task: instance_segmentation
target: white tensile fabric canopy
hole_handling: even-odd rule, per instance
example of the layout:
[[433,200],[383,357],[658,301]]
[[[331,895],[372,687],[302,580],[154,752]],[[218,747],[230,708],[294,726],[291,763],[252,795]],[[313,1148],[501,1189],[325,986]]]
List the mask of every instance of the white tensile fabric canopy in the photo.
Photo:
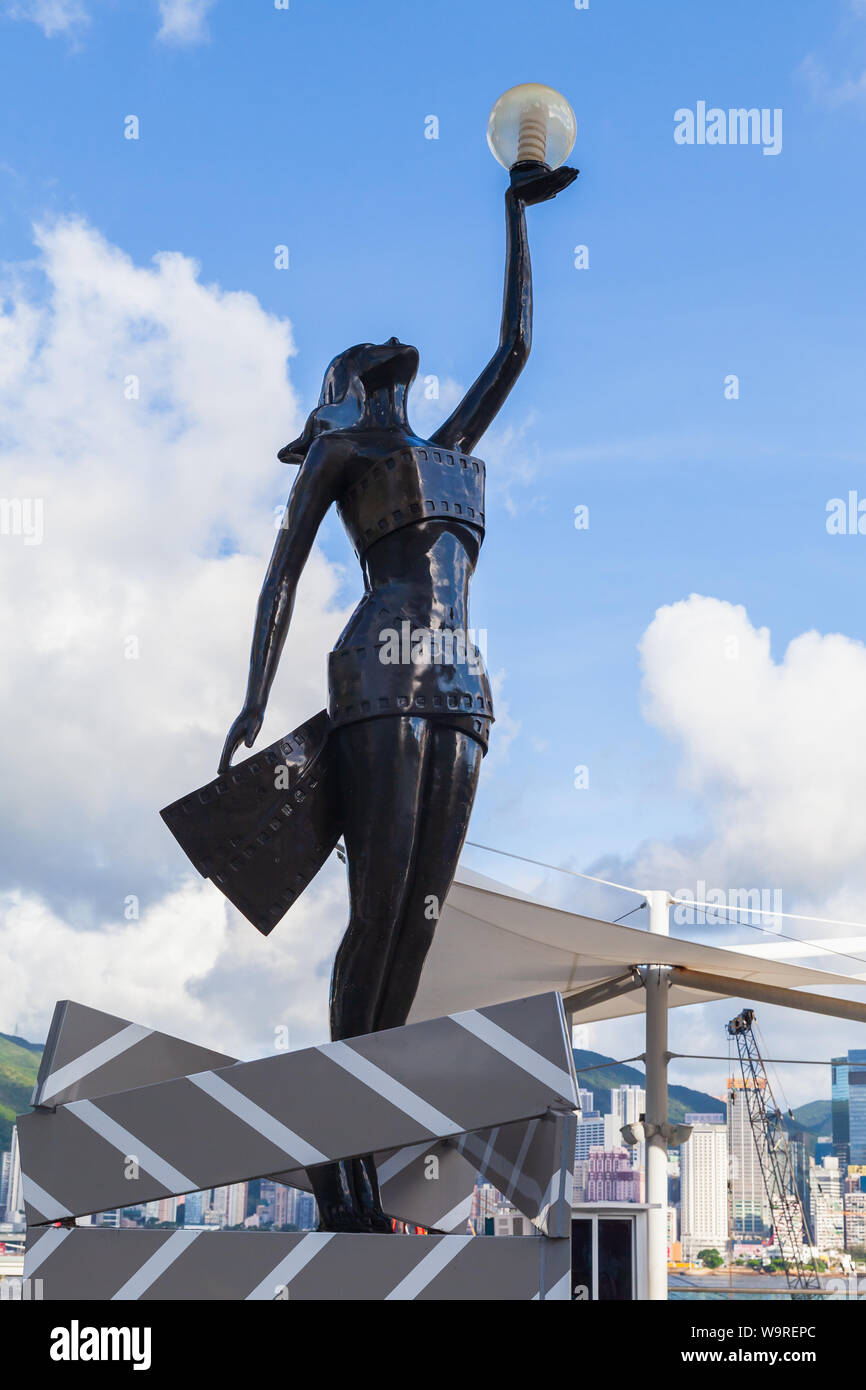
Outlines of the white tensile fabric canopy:
[[[632,967],[647,964],[667,964],[743,982],[745,1000],[748,995],[748,983],[792,989],[862,985],[863,979],[806,968],[765,957],[686,941],[544,905],[513,888],[461,867],[448,897],[427,958],[409,1023],[555,990],[566,996],[622,978]],[[579,1008],[580,1023],[640,1013],[645,1011],[644,990],[640,989]],[[691,988],[672,980],[668,1002],[673,1007],[727,997],[728,991],[715,993]]]

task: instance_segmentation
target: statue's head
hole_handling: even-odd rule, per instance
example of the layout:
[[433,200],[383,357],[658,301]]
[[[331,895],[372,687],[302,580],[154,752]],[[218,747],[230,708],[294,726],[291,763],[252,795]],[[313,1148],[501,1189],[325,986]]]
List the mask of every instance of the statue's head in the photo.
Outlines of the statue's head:
[[[326,369],[318,405],[310,414],[301,435],[281,450],[278,456],[283,462],[301,464],[314,439],[324,433],[361,427],[365,424],[379,428],[388,423],[387,414],[393,412],[393,424],[406,424],[406,396],[418,369],[419,356],[416,348],[392,338],[382,344],[359,344],[337,355]],[[386,411],[370,416],[368,407],[373,396],[377,394]]]

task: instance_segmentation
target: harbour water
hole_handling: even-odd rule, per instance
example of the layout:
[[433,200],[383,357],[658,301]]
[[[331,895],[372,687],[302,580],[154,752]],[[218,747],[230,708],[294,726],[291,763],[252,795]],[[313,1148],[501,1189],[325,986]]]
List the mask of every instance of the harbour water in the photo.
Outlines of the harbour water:
[[[671,1273],[668,1278],[669,1297],[670,1301],[693,1300],[711,1301],[731,1299],[747,1301],[768,1301],[790,1300],[791,1292],[783,1274],[764,1274],[751,1270],[744,1272],[715,1271],[704,1273]],[[809,1296],[824,1301],[831,1295],[844,1298],[847,1292],[844,1276],[822,1276],[823,1293],[812,1292]]]

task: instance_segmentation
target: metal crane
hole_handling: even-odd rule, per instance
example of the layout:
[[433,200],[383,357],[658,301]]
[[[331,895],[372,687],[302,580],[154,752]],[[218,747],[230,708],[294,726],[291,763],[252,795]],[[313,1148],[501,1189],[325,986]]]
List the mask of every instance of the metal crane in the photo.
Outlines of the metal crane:
[[[797,1187],[782,1114],[776,1103],[753,1029],[754,1011],[747,1008],[727,1024],[727,1033],[736,1040],[743,1083],[743,1094],[775,1233],[789,1288],[793,1290],[820,1290],[821,1282],[802,1203]],[[809,1296],[793,1292],[793,1298]]]

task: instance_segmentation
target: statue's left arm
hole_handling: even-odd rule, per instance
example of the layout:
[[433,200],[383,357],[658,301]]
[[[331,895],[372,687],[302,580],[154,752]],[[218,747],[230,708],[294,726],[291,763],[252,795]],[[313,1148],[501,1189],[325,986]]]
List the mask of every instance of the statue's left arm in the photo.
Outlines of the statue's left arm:
[[512,171],[510,187],[506,191],[506,260],[503,305],[499,344],[489,362],[453,413],[432,436],[432,442],[467,453],[472,451],[499,411],[528,359],[532,336],[532,277],[525,211],[526,204],[548,200],[577,177],[577,170],[563,168],[551,171],[537,164]]
[[233,754],[242,742],[251,747],[261,727],[269,694],[289,628],[298,583],[319,527],[335,496],[333,460],[329,457],[330,445],[317,440],[311,447],[295,481],[282,521],[258,603],[251,651],[247,690],[243,709],[232,725],[226,740],[219,766],[220,773],[228,770]]

